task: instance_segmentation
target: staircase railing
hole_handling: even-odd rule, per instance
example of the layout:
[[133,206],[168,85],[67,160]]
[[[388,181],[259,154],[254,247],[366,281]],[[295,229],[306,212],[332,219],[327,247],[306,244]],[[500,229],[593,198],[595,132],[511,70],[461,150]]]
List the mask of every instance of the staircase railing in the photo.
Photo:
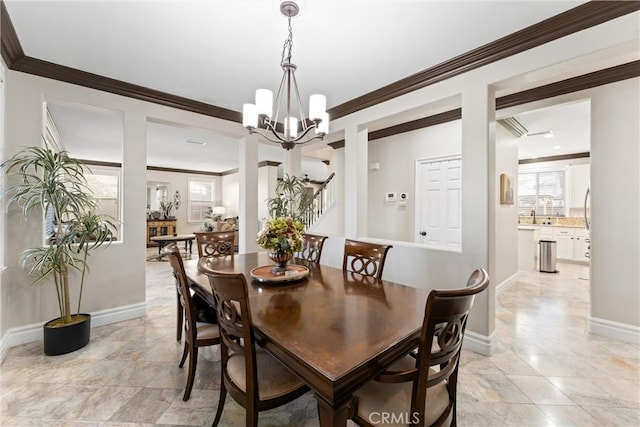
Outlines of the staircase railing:
[[320,186],[311,198],[310,205],[310,209],[308,209],[303,222],[307,228],[314,224],[323,213],[332,206],[335,200],[335,183],[333,179],[336,173],[332,173]]

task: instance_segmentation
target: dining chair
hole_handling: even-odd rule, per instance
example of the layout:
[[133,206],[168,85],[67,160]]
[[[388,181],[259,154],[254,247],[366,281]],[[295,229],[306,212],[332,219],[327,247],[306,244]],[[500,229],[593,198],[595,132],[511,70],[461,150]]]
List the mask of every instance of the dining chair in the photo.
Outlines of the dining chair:
[[227,392],[239,404],[245,408],[247,426],[257,426],[258,412],[271,409],[290,402],[308,391],[308,387],[296,376],[269,354],[256,346],[248,295],[247,283],[244,274],[223,273],[214,271],[204,258],[198,262],[198,269],[208,277],[216,302],[221,341],[221,381],[218,408],[212,427],[217,426],[222,415]]
[[392,245],[387,245],[377,244],[346,239],[344,247],[343,265],[342,269],[365,275],[381,279],[387,253],[392,247]]
[[295,255],[296,258],[305,260],[310,262],[319,263],[321,256],[324,242],[327,238],[327,236],[316,235],[307,233],[303,234],[303,240],[302,249],[297,253]]
[[185,340],[183,354],[178,367],[183,367],[187,357],[189,357],[188,375],[187,382],[183,396],[184,401],[188,400],[190,396],[194,381],[198,355],[198,349],[202,347],[220,344],[220,338],[218,325],[214,324],[197,322],[194,303],[185,270],[182,258],[177,245],[171,245],[162,250],[168,255],[170,265],[172,269],[175,278],[178,297],[179,313],[184,313],[184,330]]
[[403,418],[399,423],[420,426],[429,426],[456,425],[456,394],[459,362],[464,334],[469,313],[472,307],[475,295],[485,290],[489,284],[489,278],[485,269],[476,269],[471,275],[466,287],[458,289],[432,290],[427,299],[424,319],[420,334],[417,358],[406,356],[395,362],[386,370],[356,392],[349,408],[349,417],[359,426],[371,426],[383,421],[382,414],[394,414]]
[[[235,247],[236,233],[233,231],[225,231],[223,232],[195,232],[196,242],[199,258],[204,256],[211,257],[223,257],[228,256],[233,257],[235,252]],[[177,341],[181,341],[183,328],[184,312],[178,297],[177,310],[177,331],[176,333]]]
[[199,258],[206,257],[215,257],[234,256],[235,251],[236,231],[220,231],[218,232],[195,232],[197,246]]

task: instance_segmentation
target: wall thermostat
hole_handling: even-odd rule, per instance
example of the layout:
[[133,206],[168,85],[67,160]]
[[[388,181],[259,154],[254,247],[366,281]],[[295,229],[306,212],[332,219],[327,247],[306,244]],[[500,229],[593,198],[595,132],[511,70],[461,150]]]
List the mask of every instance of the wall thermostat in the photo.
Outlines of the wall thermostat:
[[386,192],[385,195],[385,201],[390,202],[396,201],[397,199],[397,193],[395,192]]
[[408,193],[404,192],[400,193],[400,199],[404,201],[406,201],[408,198]]

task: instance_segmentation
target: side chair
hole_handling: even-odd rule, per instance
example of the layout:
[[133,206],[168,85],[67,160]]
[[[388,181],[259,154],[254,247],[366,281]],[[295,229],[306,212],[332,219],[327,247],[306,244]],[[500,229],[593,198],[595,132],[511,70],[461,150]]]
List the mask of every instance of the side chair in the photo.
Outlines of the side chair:
[[349,408],[349,417],[359,426],[373,426],[381,413],[400,414],[406,417],[402,423],[418,426],[454,426],[458,423],[456,417],[458,368],[464,334],[469,313],[472,307],[475,295],[485,290],[489,284],[489,278],[485,269],[477,269],[471,275],[466,287],[457,289],[436,290],[430,291],[425,308],[425,315],[420,336],[417,357],[406,356],[395,362],[375,379],[365,385],[355,393]]
[[168,256],[176,282],[180,315],[184,312],[184,330],[185,340],[183,354],[178,367],[183,367],[188,355],[189,358],[188,376],[183,399],[184,401],[188,400],[190,396],[194,381],[198,355],[198,349],[201,347],[220,344],[220,336],[217,324],[201,323],[196,321],[196,317],[194,303],[183,263],[182,258],[176,245],[172,245],[163,249]]
[[232,231],[221,231],[217,232],[195,232],[197,247],[199,258],[206,257],[215,257],[234,256],[235,250],[236,232]]
[[363,242],[348,239],[345,240],[343,262],[342,270],[350,271],[364,275],[381,279],[387,253],[392,247],[392,245],[386,245]]
[[318,263],[320,262],[324,241],[327,239],[327,236],[316,235],[307,233],[303,234],[303,241],[302,248],[300,252],[296,254],[296,258],[311,262]]
[[240,405],[246,409],[246,426],[257,426],[258,412],[275,408],[294,400],[308,391],[308,387],[296,376],[264,350],[256,347],[256,341],[253,330],[246,278],[243,274],[223,273],[210,269],[205,259],[200,259],[198,266],[199,270],[208,277],[217,305],[217,311],[221,340],[221,380],[219,400],[216,416],[212,426],[217,426],[221,418],[227,393]]

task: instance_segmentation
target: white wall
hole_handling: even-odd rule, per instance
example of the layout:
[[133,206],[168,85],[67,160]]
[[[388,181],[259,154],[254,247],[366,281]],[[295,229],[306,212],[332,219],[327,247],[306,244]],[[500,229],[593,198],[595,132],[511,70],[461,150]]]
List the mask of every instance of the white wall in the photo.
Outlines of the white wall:
[[[369,165],[377,164],[380,168],[372,171],[369,167],[368,180],[368,236],[374,238],[414,242],[415,218],[415,161],[440,156],[461,154],[461,120],[446,123],[371,141],[368,146]],[[386,202],[384,197],[387,192],[395,192],[399,199],[395,202]],[[399,197],[401,192],[407,192],[409,196],[406,207],[402,207]]]
[[239,177],[238,173],[232,173],[234,174],[222,175],[222,206],[224,206],[226,210],[226,216],[239,216]]
[[640,332],[640,163],[640,79],[636,78],[600,87],[590,91],[592,98],[591,136],[591,313],[590,326],[593,331],[606,333],[606,328],[625,329],[624,325],[634,326],[636,337]]
[[146,175],[146,180],[156,182],[169,182],[170,198],[172,200],[176,190],[181,194],[181,204],[178,210],[173,209],[172,213],[176,218],[177,234],[189,234],[198,231],[202,231],[203,222],[188,222],[188,182],[189,178],[211,180],[215,181],[215,189],[216,199],[213,205],[218,206],[222,201],[222,178],[214,176],[163,171],[147,170]]
[[[343,229],[351,237],[367,230],[368,156],[366,129],[378,121],[413,113],[418,109],[454,97],[462,98],[463,211],[474,213],[463,217],[462,252],[433,251],[407,243],[396,243],[390,253],[384,275],[391,280],[427,287],[456,287],[464,284],[469,273],[478,266],[489,267],[492,287],[477,299],[468,325],[466,342],[475,341],[480,352],[491,353],[496,347],[494,328],[494,279],[500,274],[496,262],[500,237],[492,225],[498,215],[496,204],[496,176],[500,153],[494,142],[493,92],[495,85],[508,89],[510,77],[532,84],[526,77],[535,72],[534,79],[562,72],[562,65],[570,61],[573,68],[582,57],[632,41],[637,51],[639,13],[636,12],[566,37],[332,121],[332,131],[345,133],[345,141],[342,172],[344,217]],[[241,125],[20,73],[8,71],[6,88],[6,154],[13,154],[20,146],[39,144],[42,123],[41,103],[49,97],[124,111],[124,155],[123,160],[124,240],[93,256],[84,310],[91,312],[144,304],[145,296],[144,252],[145,242],[146,125],[148,117],[231,133],[241,138],[246,133]],[[638,170],[638,79],[606,86],[594,92],[592,129],[593,246],[592,281],[592,318],[630,326],[632,333],[638,331],[639,235],[640,196]],[[6,321],[2,326],[9,335],[20,327],[40,324],[56,315],[50,288],[26,286],[29,280],[18,266],[17,257],[22,250],[42,243],[42,234],[38,227],[29,227],[14,210],[7,217],[7,242],[11,242],[11,252],[4,254],[8,269],[2,278],[3,291],[1,305]],[[340,255],[340,239],[336,240],[325,261],[333,263]],[[600,209],[593,206],[596,200],[603,202]]]
[[518,243],[517,216],[517,200],[514,195],[514,205],[500,205],[500,174],[505,173],[513,178],[514,194],[517,194],[518,158],[518,141],[513,135],[501,126],[496,126],[496,166],[494,172],[495,192],[494,197],[496,201],[495,208],[495,221],[493,221],[495,237],[495,254],[496,264],[492,279],[495,284],[499,285],[512,279],[518,273]]
[[[639,13],[633,13],[493,63],[332,121],[332,130],[345,134],[345,233],[349,236],[366,236],[366,230],[375,224],[368,223],[367,212],[363,214],[361,207],[362,193],[367,194],[368,180],[360,183],[358,173],[366,175],[369,161],[367,152],[362,150],[360,137],[366,130],[403,114],[412,115],[416,110],[427,109],[430,105],[461,96],[462,102],[463,213],[462,253],[425,250],[402,242],[395,242],[387,260],[384,277],[405,283],[423,281],[428,287],[441,281],[450,286],[460,286],[473,269],[480,266],[488,268],[492,283],[488,291],[477,298],[467,327],[482,352],[489,353],[496,350],[494,294],[496,279],[501,274],[496,264],[499,253],[500,235],[494,224],[498,215],[497,202],[498,188],[496,178],[499,148],[495,145],[495,113],[492,109],[495,90],[510,90],[514,92],[523,86],[529,88],[542,79],[562,76],[569,63],[572,69],[593,67],[594,60],[610,59],[602,51],[611,47],[612,56],[624,54],[623,49],[636,49],[629,54],[637,56],[637,49]],[[633,267],[627,265],[620,271],[637,278],[638,270],[636,261]],[[637,193],[628,200],[636,211],[638,206]],[[636,89],[627,96],[639,96]],[[638,233],[632,233],[633,238],[637,240]],[[631,158],[638,161],[634,151]]]
[[[6,324],[5,315],[6,311],[3,306],[2,302],[7,298],[6,292],[6,288],[3,284],[6,270],[5,267],[5,260],[4,256],[6,245],[5,232],[5,215],[1,213],[0,218],[0,364],[1,362],[1,355],[5,354],[4,346],[5,340],[2,339],[5,335],[7,329]],[[6,68],[4,62],[0,59],[0,158],[4,160],[5,134],[5,80]],[[0,178],[0,188],[4,189],[4,173]]]
[[[227,132],[241,137],[245,131],[240,124],[225,122],[221,120],[123,97],[9,70],[6,77],[5,154],[11,155],[22,147],[41,144],[42,114],[42,103],[48,99],[64,100],[124,112],[123,181],[123,241],[97,251],[91,257],[91,270],[86,282],[82,311],[103,314],[102,322],[116,321],[145,314],[146,185],[146,125],[149,118]],[[43,240],[40,216],[34,215],[27,224],[15,208],[6,215],[6,242],[10,242],[11,250],[5,254],[6,270],[2,277],[1,310],[5,321],[2,325],[2,342],[11,345],[38,338],[44,322],[58,316],[54,288],[50,286],[28,286],[32,281],[19,266],[18,257],[24,249],[40,245]]]

